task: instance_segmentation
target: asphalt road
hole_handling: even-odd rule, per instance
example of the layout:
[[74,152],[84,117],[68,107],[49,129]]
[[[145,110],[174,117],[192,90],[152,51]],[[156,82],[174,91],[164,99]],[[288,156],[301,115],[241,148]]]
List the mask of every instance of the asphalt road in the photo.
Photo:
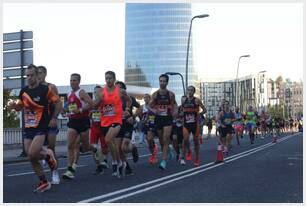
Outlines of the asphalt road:
[[[246,135],[242,140],[239,147],[233,139],[233,148],[229,155],[225,157],[225,163],[215,165],[217,143],[215,138],[207,139],[201,147],[201,166],[196,169],[190,161],[184,166],[179,165],[174,159],[167,163],[167,170],[161,171],[157,166],[148,164],[149,155],[147,148],[138,148],[141,156],[136,164],[129,160],[135,175],[120,179],[111,176],[111,169],[106,170],[104,174],[96,176],[91,174],[95,167],[91,156],[80,156],[79,165],[74,180],[61,180],[61,184],[53,186],[49,191],[39,194],[31,192],[38,181],[28,162],[12,164],[5,164],[3,170],[3,202],[8,203],[31,203],[42,202],[46,203],[63,202],[73,203],[78,202],[110,202],[133,203],[258,203],[303,203],[303,134],[299,133],[294,135],[283,135],[276,144],[271,144],[271,138],[256,139],[255,144],[251,145]],[[65,171],[66,159],[59,159],[59,170],[61,174]],[[51,173],[47,172],[48,178]]]

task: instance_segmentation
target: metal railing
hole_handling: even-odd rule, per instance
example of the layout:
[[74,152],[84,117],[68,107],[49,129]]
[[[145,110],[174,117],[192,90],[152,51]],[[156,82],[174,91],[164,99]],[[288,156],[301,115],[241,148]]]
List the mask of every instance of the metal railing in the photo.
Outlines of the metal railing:
[[[10,128],[8,129],[4,129],[3,132],[3,143],[4,145],[15,144],[22,144],[22,129],[20,128]],[[67,137],[67,129],[61,129],[60,128],[59,133],[57,136],[57,142],[66,141]]]

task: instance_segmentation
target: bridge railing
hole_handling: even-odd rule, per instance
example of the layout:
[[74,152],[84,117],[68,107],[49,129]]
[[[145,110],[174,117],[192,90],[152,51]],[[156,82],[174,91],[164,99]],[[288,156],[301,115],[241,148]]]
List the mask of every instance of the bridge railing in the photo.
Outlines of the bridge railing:
[[[3,132],[3,143],[4,145],[17,144],[22,144],[22,129],[20,128],[10,128],[8,129],[4,129]],[[59,133],[57,136],[57,142],[59,142],[66,141],[67,137],[67,129],[61,129],[60,128]]]

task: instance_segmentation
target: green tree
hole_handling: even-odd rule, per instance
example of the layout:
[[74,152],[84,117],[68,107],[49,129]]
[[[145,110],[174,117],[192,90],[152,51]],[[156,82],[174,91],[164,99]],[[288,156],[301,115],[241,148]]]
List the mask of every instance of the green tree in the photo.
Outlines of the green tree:
[[5,89],[3,89],[3,128],[12,128],[19,127],[20,121],[18,117],[16,112],[14,111],[9,110],[7,107],[8,102],[11,100],[15,100],[18,98],[15,96],[10,96],[11,90]]

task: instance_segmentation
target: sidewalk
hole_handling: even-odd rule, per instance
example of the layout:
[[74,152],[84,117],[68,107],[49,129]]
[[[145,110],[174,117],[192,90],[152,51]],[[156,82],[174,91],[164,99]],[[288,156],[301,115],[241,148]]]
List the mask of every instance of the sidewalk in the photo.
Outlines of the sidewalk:
[[[22,146],[20,145],[12,147],[4,149],[3,150],[3,164],[6,164],[15,163],[28,161],[27,157],[20,157],[20,155],[22,152]],[[55,148],[55,150],[57,158],[66,158],[67,156],[67,147],[66,142],[62,142],[58,144],[57,144]],[[90,155],[90,152],[85,152],[87,153],[80,153],[80,155]],[[140,144],[136,144],[137,147],[143,147],[146,145]]]
[[[28,161],[27,157],[20,157],[20,155],[22,152],[22,146],[20,145],[9,146],[9,147],[4,145],[3,148],[3,164],[6,164],[15,163]],[[66,142],[58,142],[55,148],[56,154],[58,158],[65,158],[67,155],[67,147]],[[142,144],[136,143],[136,146],[139,147],[145,147],[145,144]],[[86,153],[82,153],[79,155],[89,155],[90,153],[88,152]],[[215,137],[214,133],[211,138],[215,138]],[[207,137],[207,135],[205,135],[205,140]]]
[[[3,164],[16,163],[21,162],[28,161],[27,157],[22,157],[18,156],[22,153],[22,147],[20,144],[20,146],[12,148],[3,149]],[[67,148],[66,144],[57,144],[55,150],[56,148],[56,154],[58,158],[61,158],[66,157],[67,153]]]

